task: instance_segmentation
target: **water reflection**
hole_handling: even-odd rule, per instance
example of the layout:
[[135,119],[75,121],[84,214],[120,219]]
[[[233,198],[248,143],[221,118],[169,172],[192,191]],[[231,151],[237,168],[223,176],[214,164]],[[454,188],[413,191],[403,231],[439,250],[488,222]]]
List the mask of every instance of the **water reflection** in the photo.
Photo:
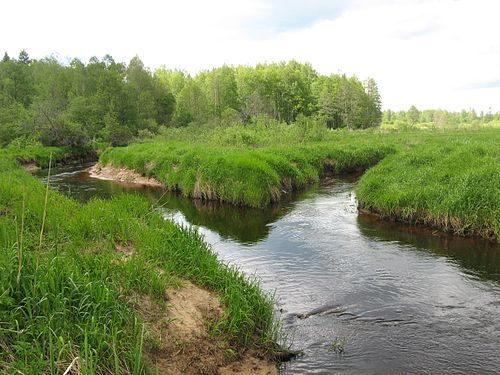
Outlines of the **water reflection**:
[[455,262],[472,275],[475,275],[483,278],[500,281],[500,253],[498,244],[476,238],[466,238],[450,235],[420,226],[408,225],[401,223],[381,220],[373,215],[365,215],[358,215],[357,220],[361,233],[373,240],[380,241],[396,242],[410,245],[414,248],[447,258],[451,261]]
[[253,244],[268,238],[273,223],[278,220],[284,215],[293,209],[293,203],[288,203],[282,204],[263,209],[242,208],[227,204],[216,202],[210,202],[198,200],[191,200],[174,193],[166,193],[164,197],[160,200],[160,204],[172,213],[180,211],[188,223],[197,226],[201,226],[218,233],[224,239],[228,239],[236,241],[243,244]]

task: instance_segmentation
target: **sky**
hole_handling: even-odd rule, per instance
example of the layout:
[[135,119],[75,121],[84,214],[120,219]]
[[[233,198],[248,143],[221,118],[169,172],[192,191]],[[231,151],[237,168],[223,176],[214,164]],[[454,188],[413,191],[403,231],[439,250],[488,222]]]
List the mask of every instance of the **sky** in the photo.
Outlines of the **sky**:
[[212,0],[143,0],[139,1],[117,0],[7,0],[1,4],[0,51],[15,57],[24,48],[33,59],[55,54],[62,62],[77,57],[86,62],[92,56],[112,55],[116,61],[127,62],[136,54],[152,70],[164,65],[168,68],[180,68],[192,73],[226,64],[234,65],[293,60],[310,63],[320,74],[343,73],[356,76],[360,79],[374,78],[379,86],[384,109],[402,110],[414,105],[420,109],[440,108],[450,110],[471,109],[500,112],[500,1],[496,0]]

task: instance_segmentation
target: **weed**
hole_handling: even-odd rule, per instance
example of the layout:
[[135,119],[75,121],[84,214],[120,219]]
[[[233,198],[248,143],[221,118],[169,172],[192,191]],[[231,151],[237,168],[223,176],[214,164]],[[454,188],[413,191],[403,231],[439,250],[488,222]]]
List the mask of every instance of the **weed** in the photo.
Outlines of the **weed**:
[[339,354],[344,354],[346,349],[347,342],[347,338],[345,337],[336,337],[330,345],[329,348],[329,350],[335,352]]

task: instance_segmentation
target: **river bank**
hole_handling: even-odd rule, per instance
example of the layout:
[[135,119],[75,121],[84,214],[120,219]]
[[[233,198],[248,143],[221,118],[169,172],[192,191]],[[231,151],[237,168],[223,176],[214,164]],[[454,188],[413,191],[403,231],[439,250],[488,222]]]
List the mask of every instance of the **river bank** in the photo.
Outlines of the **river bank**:
[[352,144],[345,147],[332,143],[324,143],[256,148],[215,147],[211,145],[181,143],[177,142],[154,141],[134,144],[120,148],[109,148],[100,157],[100,165],[117,169],[125,168],[144,177],[151,177],[161,182],[166,189],[180,192],[185,196],[197,199],[214,200],[249,207],[264,207],[272,203],[281,201],[293,192],[300,191],[310,184],[317,182],[325,175],[338,175],[362,171],[374,165],[386,155],[393,152],[393,148],[383,145]]
[[500,129],[484,129],[480,130],[462,130],[378,133],[372,132],[333,133],[331,140],[286,146],[268,145],[261,147],[237,147],[200,141],[192,145],[183,140],[168,141],[158,140],[130,145],[126,147],[109,149],[100,156],[100,165],[108,168],[112,176],[121,179],[120,174],[135,173],[137,179],[150,179],[170,190],[178,191],[185,196],[197,199],[220,201],[242,206],[261,207],[283,200],[293,192],[297,192],[329,175],[338,175],[368,170],[361,178],[357,191],[360,209],[378,215],[383,219],[396,220],[412,224],[420,224],[462,236],[479,236],[496,242],[500,233],[500,159],[499,155]]
[[[0,367],[4,372],[27,371],[47,372],[71,370],[92,373],[113,372],[148,373],[158,368],[168,369],[169,373],[214,374],[224,370],[226,374],[251,364],[264,374],[277,372],[276,365],[270,360],[281,352],[276,343],[278,333],[273,316],[274,301],[262,292],[257,282],[232,267],[223,265],[198,234],[163,219],[144,198],[123,195],[107,201],[96,199],[84,205],[48,189],[22,169],[14,157],[3,154],[0,158],[1,175],[0,190],[0,262],[2,266],[0,316],[2,322]],[[57,150],[47,158],[58,161]],[[37,153],[32,149],[30,159],[37,161]],[[45,152],[37,164],[45,165]]]

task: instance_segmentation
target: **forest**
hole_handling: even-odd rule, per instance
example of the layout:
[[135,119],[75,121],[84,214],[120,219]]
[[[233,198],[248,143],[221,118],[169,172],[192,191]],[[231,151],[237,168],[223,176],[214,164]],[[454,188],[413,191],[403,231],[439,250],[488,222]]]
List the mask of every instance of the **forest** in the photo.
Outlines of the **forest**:
[[78,147],[94,142],[103,141],[114,146],[124,145],[137,138],[148,138],[158,133],[162,127],[178,127],[193,123],[201,125],[208,123],[227,124],[246,124],[254,118],[263,116],[288,124],[303,116],[319,118],[329,128],[366,128],[379,125],[381,120],[381,101],[376,82],[372,79],[361,82],[358,78],[335,74],[326,76],[318,74],[311,65],[294,61],[233,67],[225,65],[214,69],[202,71],[193,76],[182,70],[170,70],[163,67],[151,72],[136,55],[128,64],[116,62],[109,54],[100,59],[93,57],[86,64],[76,58],[65,65],[52,56],[38,60],[31,59],[24,49],[16,59],[5,54],[0,64],[0,145],[40,142],[46,146],[61,146]]

